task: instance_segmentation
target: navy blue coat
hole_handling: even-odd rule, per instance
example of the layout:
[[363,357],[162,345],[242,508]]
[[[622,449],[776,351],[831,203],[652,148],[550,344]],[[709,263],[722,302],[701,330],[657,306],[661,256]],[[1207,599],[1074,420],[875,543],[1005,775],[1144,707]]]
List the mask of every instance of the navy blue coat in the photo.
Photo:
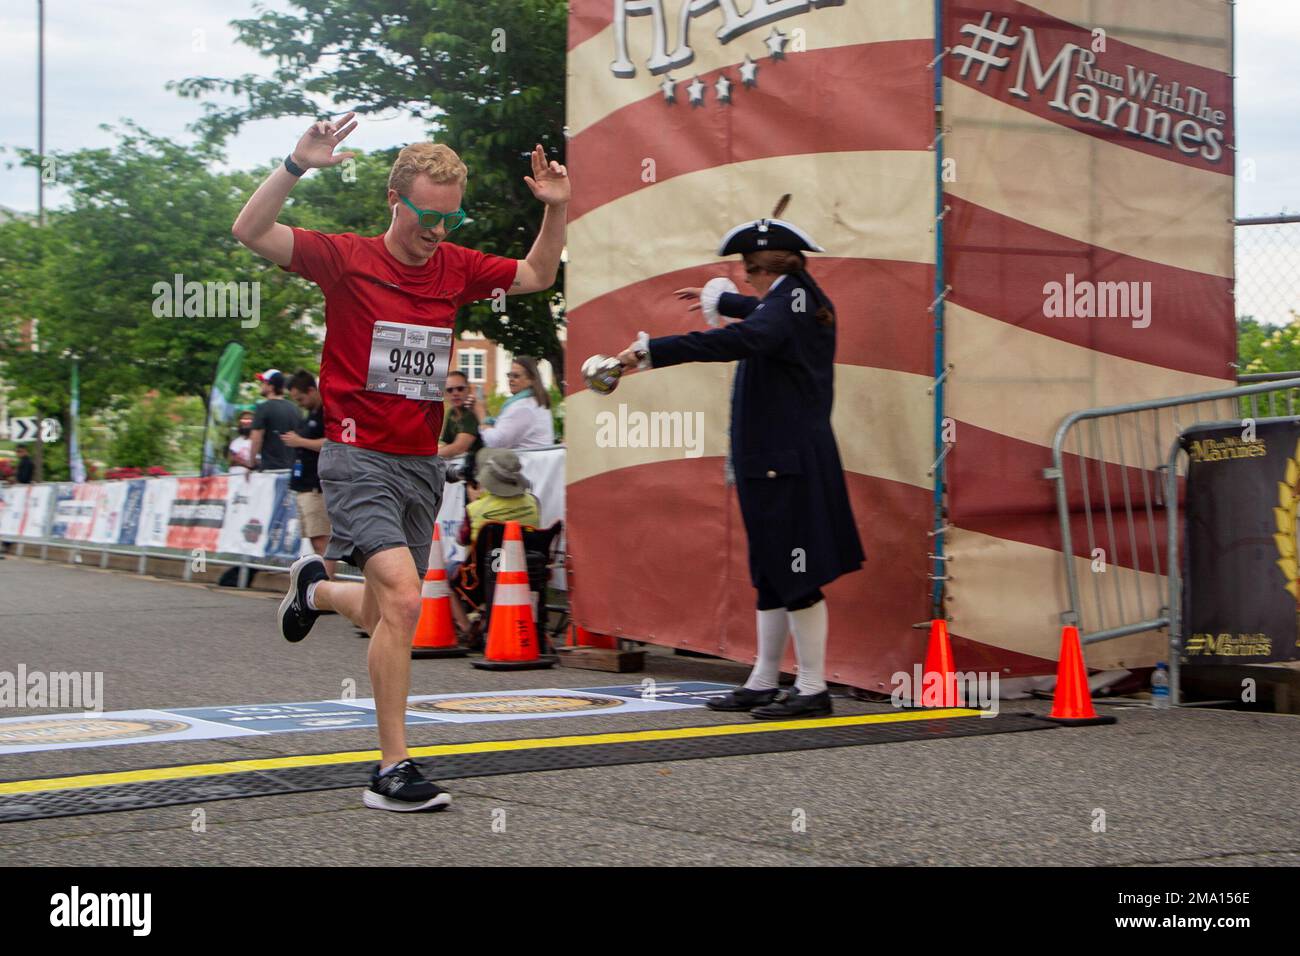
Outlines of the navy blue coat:
[[830,421],[833,398],[835,327],[819,323],[814,288],[795,275],[787,275],[762,299],[729,293],[721,296],[719,312],[744,319],[719,328],[649,340],[650,361],[655,369],[688,362],[738,362],[731,412],[731,452],[740,507],[748,535],[751,578],[756,587],[762,578],[788,604],[844,574],[859,569],[864,558]]

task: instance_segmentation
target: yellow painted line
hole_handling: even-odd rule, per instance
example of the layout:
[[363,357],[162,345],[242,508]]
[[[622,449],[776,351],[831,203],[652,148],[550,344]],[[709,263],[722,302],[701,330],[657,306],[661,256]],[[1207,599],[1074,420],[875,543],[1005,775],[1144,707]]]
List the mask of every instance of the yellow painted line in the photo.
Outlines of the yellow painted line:
[[[491,753],[712,737],[917,721],[954,717],[978,716],[981,712],[973,709],[953,708],[924,711],[902,711],[883,714],[861,715],[747,724],[731,724],[556,737],[457,743],[410,748],[411,757],[433,757],[466,754]],[[325,766],[380,760],[380,750],[369,750],[263,758],[17,781],[0,784],[0,796],[225,775],[248,772]]]

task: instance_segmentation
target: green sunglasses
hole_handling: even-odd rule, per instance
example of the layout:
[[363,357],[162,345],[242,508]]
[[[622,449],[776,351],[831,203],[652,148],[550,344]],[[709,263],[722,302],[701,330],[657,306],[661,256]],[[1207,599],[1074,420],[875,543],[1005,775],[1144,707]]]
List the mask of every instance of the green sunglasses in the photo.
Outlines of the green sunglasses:
[[423,228],[435,228],[441,223],[445,223],[446,227],[449,232],[458,228],[464,221],[466,217],[465,211],[461,209],[448,213],[444,213],[434,210],[423,210],[417,207],[405,196],[398,196],[406,205],[417,214],[419,225]]

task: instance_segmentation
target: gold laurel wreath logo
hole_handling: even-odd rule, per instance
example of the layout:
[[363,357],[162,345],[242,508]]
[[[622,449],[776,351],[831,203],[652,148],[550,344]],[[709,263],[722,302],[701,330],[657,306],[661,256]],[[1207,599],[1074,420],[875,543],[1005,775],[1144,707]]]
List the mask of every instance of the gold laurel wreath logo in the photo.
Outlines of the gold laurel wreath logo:
[[1278,507],[1274,508],[1277,531],[1273,536],[1280,557],[1277,563],[1287,580],[1285,588],[1300,604],[1300,565],[1297,558],[1297,508],[1300,502],[1300,442],[1297,442],[1296,456],[1287,460],[1285,481],[1278,483]]

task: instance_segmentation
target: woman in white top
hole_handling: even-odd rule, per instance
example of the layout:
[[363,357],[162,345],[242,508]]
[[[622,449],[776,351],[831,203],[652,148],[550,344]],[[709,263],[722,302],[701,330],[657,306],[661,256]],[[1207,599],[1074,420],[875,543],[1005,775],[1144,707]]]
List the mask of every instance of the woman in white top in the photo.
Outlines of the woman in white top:
[[511,394],[496,417],[488,417],[481,395],[476,396],[475,410],[481,424],[479,431],[484,445],[488,447],[518,449],[544,448],[555,444],[554,428],[550,407],[550,397],[542,382],[534,359],[521,356],[515,358],[507,375],[508,386]]

